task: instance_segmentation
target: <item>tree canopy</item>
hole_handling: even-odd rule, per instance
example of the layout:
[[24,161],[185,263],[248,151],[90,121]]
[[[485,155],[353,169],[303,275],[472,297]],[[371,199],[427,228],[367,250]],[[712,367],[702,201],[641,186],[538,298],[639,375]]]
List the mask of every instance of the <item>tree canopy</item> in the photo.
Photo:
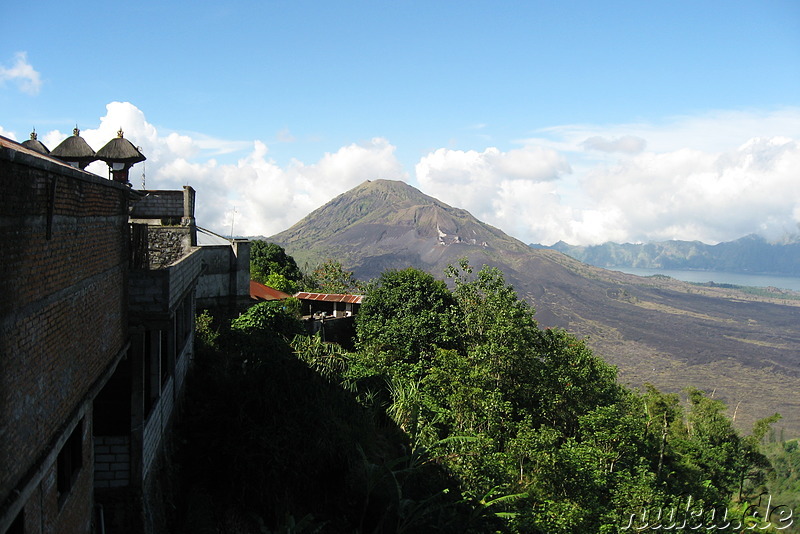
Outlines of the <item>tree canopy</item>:
[[[630,517],[648,507],[671,507],[690,494],[700,506],[727,506],[731,498],[742,499],[759,490],[762,480],[752,474],[769,466],[757,449],[757,441],[740,438],[723,412],[724,405],[696,390],[687,390],[688,409],[685,413],[675,398],[651,388],[644,394],[619,386],[615,369],[593,354],[583,341],[561,329],[539,329],[532,309],[516,295],[499,270],[485,267],[475,274],[465,261],[448,269],[452,292],[428,275],[413,269],[387,272],[366,291],[365,312],[357,317],[358,351],[353,360],[368,364],[353,368],[360,372],[386,375],[390,400],[388,413],[409,436],[412,444],[460,480],[462,493],[473,502],[486,502],[489,497],[509,497],[494,503],[494,509],[507,515],[506,529],[521,532],[620,532]],[[377,367],[371,352],[377,350],[399,355],[392,365]]]
[[[419,269],[388,270],[366,287],[365,299],[356,320],[356,352],[348,353],[317,338],[300,335],[293,310],[280,304],[258,305],[231,323],[231,335],[209,336],[207,320],[202,326],[215,362],[236,377],[237,416],[230,421],[216,408],[234,401],[202,398],[218,425],[235,429],[228,441],[208,440],[255,463],[251,469],[226,459],[237,479],[211,486],[238,490],[247,504],[249,517],[263,518],[268,527],[289,531],[295,517],[311,529],[328,532],[414,532],[615,533],[636,530],[670,530],[684,519],[692,527],[733,533],[757,524],[760,531],[770,531],[753,501],[764,489],[771,464],[758,447],[778,415],[757,422],[750,436],[740,436],[719,401],[698,390],[687,389],[684,396],[662,393],[650,385],[640,392],[618,384],[616,369],[592,353],[585,342],[562,329],[540,329],[531,307],[520,299],[498,269],[484,267],[477,272],[465,260],[447,270],[450,286]],[[214,374],[214,395],[232,395],[219,380],[225,373]],[[291,456],[297,449],[307,451],[301,463]],[[217,501],[242,506],[221,493]],[[299,379],[288,388],[281,376]],[[268,343],[270,338],[282,338],[284,344]],[[297,483],[314,479],[313,488]],[[285,461],[290,471],[277,468]],[[280,502],[271,497],[279,490]]]
[[[250,261],[251,279],[283,291],[287,288],[294,289],[288,293],[294,293],[297,289],[297,284],[303,279],[303,274],[297,265],[293,257],[287,254],[281,246],[260,240],[251,241],[250,255]],[[283,288],[274,286],[280,284]]]
[[443,282],[436,280],[429,274],[413,268],[386,271],[367,288],[367,297],[360,308],[356,323],[359,350],[373,355],[384,354],[387,362],[395,361],[414,362],[432,355],[435,347],[453,347],[457,342],[459,322],[456,317],[455,299]]
[[318,265],[307,277],[306,286],[306,290],[337,294],[360,294],[364,289],[362,283],[355,278],[353,272],[345,269],[339,260],[329,259]]

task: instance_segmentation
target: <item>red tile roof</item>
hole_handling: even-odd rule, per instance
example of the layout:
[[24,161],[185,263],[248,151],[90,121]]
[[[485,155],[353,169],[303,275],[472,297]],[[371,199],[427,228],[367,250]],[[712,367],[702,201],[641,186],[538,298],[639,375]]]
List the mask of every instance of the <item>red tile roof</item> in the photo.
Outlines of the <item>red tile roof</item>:
[[337,294],[309,293],[310,292],[298,292],[293,297],[303,300],[323,301],[330,302],[340,302],[356,304],[362,304],[363,295]]
[[257,300],[282,300],[290,297],[290,295],[260,283],[250,280],[250,298]]

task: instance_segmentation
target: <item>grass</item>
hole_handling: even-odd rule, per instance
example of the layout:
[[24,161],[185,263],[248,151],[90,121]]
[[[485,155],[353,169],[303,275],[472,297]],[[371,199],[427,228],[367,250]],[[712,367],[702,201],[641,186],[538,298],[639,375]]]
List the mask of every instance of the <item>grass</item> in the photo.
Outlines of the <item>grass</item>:
[[716,322],[722,322],[733,323],[737,322],[729,318],[725,319],[695,312],[649,301],[637,300],[634,305],[644,308],[670,314],[687,316],[695,319],[699,319]]
[[772,343],[768,342],[759,340],[748,339],[726,335],[722,337],[734,340],[739,342],[752,344],[754,345],[773,348],[785,350],[792,348],[786,344]]

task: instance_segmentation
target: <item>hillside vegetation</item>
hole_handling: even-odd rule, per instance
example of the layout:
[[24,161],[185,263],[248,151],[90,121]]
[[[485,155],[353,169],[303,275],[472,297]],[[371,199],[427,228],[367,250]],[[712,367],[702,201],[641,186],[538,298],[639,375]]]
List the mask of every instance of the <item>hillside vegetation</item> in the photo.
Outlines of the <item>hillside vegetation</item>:
[[[356,350],[350,353],[301,332],[291,301],[260,303],[228,324],[213,325],[207,315],[198,320],[198,366],[190,387],[190,419],[184,428],[186,487],[179,523],[185,532],[336,532],[348,533],[441,532],[612,533],[653,527],[657,511],[662,529],[683,519],[720,532],[737,532],[749,525],[768,531],[777,527],[776,518],[755,517],[757,498],[764,488],[770,464],[757,447],[779,415],[759,421],[747,437],[736,432],[721,403],[696,389],[687,389],[684,400],[651,387],[638,391],[619,385],[615,369],[593,354],[586,344],[564,330],[539,327],[530,306],[508,285],[500,271],[486,267],[475,273],[465,261],[447,270],[450,286],[417,269],[388,270],[370,284],[357,320]],[[720,511],[731,511],[727,528]]]
[[535,249],[472,217],[468,212],[445,204],[402,182],[378,180],[364,183],[327,203],[287,230],[270,238],[298,260],[298,265],[316,265],[332,257],[362,280],[374,279],[387,269],[419,268],[440,279],[445,269],[466,256],[472,265],[498,267],[523,300],[535,308],[537,321],[543,327],[564,328],[586,342],[593,352],[619,368],[620,381],[642,389],[649,382],[665,392],[680,394],[686,386],[714,393],[714,398],[726,402],[737,429],[747,432],[756,421],[778,411],[785,416],[778,424],[789,438],[800,436],[800,397],[786,393],[800,390],[800,362],[797,349],[800,344],[800,301],[787,292],[747,293],[736,288],[698,286],[663,277],[639,277],[588,265],[555,250]]

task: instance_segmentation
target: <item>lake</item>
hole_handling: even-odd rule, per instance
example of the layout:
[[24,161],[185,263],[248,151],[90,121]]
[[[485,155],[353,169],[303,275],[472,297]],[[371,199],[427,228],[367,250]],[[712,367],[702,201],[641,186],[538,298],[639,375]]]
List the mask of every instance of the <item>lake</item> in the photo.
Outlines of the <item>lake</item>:
[[608,269],[641,276],[649,276],[657,274],[665,275],[682,281],[700,283],[715,282],[713,283],[758,287],[772,287],[800,291],[800,278],[796,277],[759,274],[747,274],[718,271],[703,271],[635,268],[627,267],[613,267]]

